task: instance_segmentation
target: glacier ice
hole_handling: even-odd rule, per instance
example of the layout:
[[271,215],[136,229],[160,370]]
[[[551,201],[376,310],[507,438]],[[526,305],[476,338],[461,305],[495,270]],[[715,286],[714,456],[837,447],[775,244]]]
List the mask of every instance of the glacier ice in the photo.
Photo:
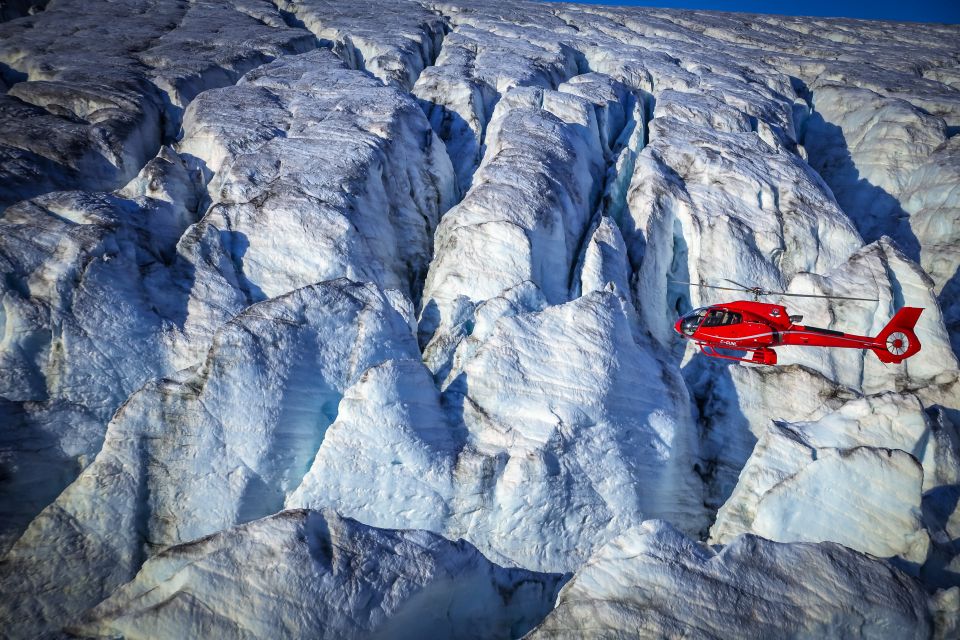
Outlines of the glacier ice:
[[426,531],[390,531],[369,527],[331,512],[283,511],[273,516],[169,548],[146,562],[137,576],[67,629],[72,634],[99,637],[121,635],[125,638],[212,636],[293,637],[305,634],[320,638],[512,638],[521,636],[550,610],[563,577],[496,566],[463,541],[453,542]]
[[[695,450],[686,395],[676,393],[677,380],[635,342],[626,301],[610,292],[596,292],[537,313],[501,317],[481,346],[467,359],[441,396],[434,389],[400,394],[402,388],[422,389],[431,379],[420,363],[392,363],[370,371],[351,392],[302,485],[287,502],[287,507],[337,508],[351,517],[388,527],[430,526],[453,537],[465,537],[491,558],[544,571],[570,571],[583,562],[594,548],[643,517],[666,516],[693,532],[705,526],[697,479],[688,463]],[[380,441],[375,450],[356,451],[361,441]],[[390,465],[378,472],[370,458]],[[401,407],[391,405],[401,398],[407,399]],[[562,326],[578,327],[565,335]],[[491,372],[499,373],[491,385]]]
[[[849,212],[865,239],[871,241],[885,235],[894,236],[903,248],[917,255],[916,239],[911,241],[908,222],[899,202],[905,181],[946,138],[946,122],[903,99],[882,96],[866,88],[843,86],[829,81],[808,87],[813,109],[805,121],[804,145],[812,166],[824,177],[844,211]],[[907,225],[906,230],[897,225]]]
[[[438,218],[449,205],[454,186],[449,161],[414,100],[346,67],[328,51],[321,50],[268,64],[225,95],[213,91],[193,102],[185,117],[185,137],[177,145],[178,153],[164,146],[130,183],[115,194],[56,192],[12,205],[1,222],[0,257],[10,274],[1,286],[10,330],[0,346],[0,358],[9,374],[0,381],[5,399],[18,403],[3,411],[12,424],[52,421],[29,417],[34,413],[89,414],[102,428],[83,430],[89,440],[75,453],[65,454],[11,442],[25,468],[36,458],[60,460],[82,468],[99,449],[105,423],[128,396],[151,378],[194,365],[203,357],[217,329],[250,304],[320,281],[347,276],[401,289],[408,300],[419,295]],[[252,105],[257,97],[275,108],[256,110],[257,118],[225,118],[221,109],[236,99]],[[37,508],[7,519],[4,537],[19,534]],[[339,86],[318,101],[309,86]],[[65,486],[60,473],[43,495],[55,495]],[[276,137],[283,139],[283,172],[277,171]],[[319,175],[304,169],[313,162],[327,167]],[[407,170],[407,161],[421,156],[416,170]],[[53,433],[45,439],[57,443],[61,437]],[[385,100],[370,100],[369,89]]]
[[580,638],[584,631],[604,637],[775,637],[928,638],[934,629],[926,597],[919,584],[882,562],[836,544],[776,543],[751,534],[737,537],[719,551],[701,545],[662,521],[649,521],[620,535],[597,552],[560,592],[556,607],[528,638]]
[[9,69],[10,85],[0,98],[4,137],[0,150],[3,165],[0,183],[0,209],[21,199],[56,189],[114,189],[129,181],[161,145],[176,136],[183,108],[203,90],[234,83],[246,71],[283,54],[307,51],[315,45],[315,36],[301,29],[288,28],[272,2],[252,0],[235,5],[195,3],[175,4],[132,0],[91,10],[84,1],[57,1],[38,14],[0,24],[0,68]]
[[287,506],[304,505],[327,505],[372,526],[417,528],[443,532],[454,493],[454,470],[463,435],[450,428],[429,371],[418,359],[386,361],[365,371],[357,382],[346,390],[338,408],[337,419],[328,429],[310,468],[299,485],[286,501]]
[[[34,610],[42,620],[63,622],[99,601],[132,576],[151,551],[214,533],[221,529],[281,510],[285,496],[301,482],[347,388],[372,366],[393,358],[415,357],[419,351],[407,321],[376,286],[340,280],[309,286],[250,307],[219,329],[204,363],[147,384],[124,403],[108,426],[104,444],[96,458],[54,502],[41,512],[7,553],[0,588],[9,595],[8,611],[20,606]],[[65,600],[61,593],[43,591],[40,584],[67,579],[73,596]],[[31,619],[16,621],[17,633],[29,635],[42,628]],[[61,554],[60,563],[47,563],[42,559]]]
[[[543,621],[535,635],[648,634],[775,635],[788,626],[810,636],[955,635],[960,606],[960,414],[957,162],[960,92],[957,26],[554,4],[413,0],[184,2],[9,2],[0,9],[0,553],[0,625],[11,635],[299,635],[324,624],[329,635],[521,635]],[[677,314],[738,295],[681,284],[723,278],[791,293],[869,297],[877,302],[783,298],[805,324],[875,334],[901,305],[925,307],[917,328],[924,350],[898,367],[858,351],[783,348],[776,369],[708,361],[671,332]],[[323,551],[334,538],[350,553],[331,565]],[[576,576],[556,601],[564,572]]]
[[128,186],[116,194],[56,192],[10,206],[0,222],[0,261],[6,270],[2,291],[2,323],[5,329],[0,348],[0,365],[6,374],[0,378],[6,479],[0,492],[11,497],[0,504],[0,548],[6,548],[45,504],[36,502],[34,495],[48,504],[93,458],[101,446],[105,424],[129,395],[147,381],[171,370],[166,339],[177,316],[176,271],[164,267],[176,257],[176,245],[183,231],[195,220],[194,182],[181,158],[168,148],[163,148]]
[[[187,367],[197,356],[194,343],[204,349],[211,331],[247,305],[319,281],[343,277],[401,290],[410,300],[418,300],[431,253],[434,229],[455,195],[450,162],[414,99],[359,72],[350,70],[332,53],[322,49],[299,56],[286,57],[248,73],[237,85],[205,93],[192,102],[184,117],[184,136],[177,148],[210,175],[207,188],[210,205],[201,222],[185,236],[179,249],[196,271],[184,327],[185,339],[179,364]],[[231,114],[236,103],[251,106],[245,117]],[[211,252],[228,260],[211,260],[205,256]]]
[[[760,438],[766,431],[772,420],[785,421],[809,421],[818,419],[843,406],[844,402],[858,397],[856,392],[831,380],[823,374],[802,365],[783,365],[775,368],[733,367],[718,371],[711,363],[694,362],[684,370],[693,394],[693,399],[699,408],[701,430],[699,471],[705,482],[704,502],[715,511],[730,497],[740,474]],[[784,393],[785,389],[803,389],[804,393]]]
[[936,438],[920,401],[915,396],[888,393],[852,400],[816,421],[772,424],[761,438],[742,471],[737,487],[719,512],[709,540],[724,545],[742,532],[752,532],[770,539],[782,541],[833,541],[882,557],[895,556],[919,568],[927,559],[930,541],[922,523],[921,494],[958,475],[960,460],[950,439]]
[[287,23],[298,21],[323,43],[327,43],[349,68],[368,72],[384,82],[409,91],[425,69],[433,64],[440,52],[448,27],[447,23],[439,13],[429,7],[415,3],[391,4],[365,2],[346,5],[337,2],[279,0],[276,4],[281,12],[287,12]]

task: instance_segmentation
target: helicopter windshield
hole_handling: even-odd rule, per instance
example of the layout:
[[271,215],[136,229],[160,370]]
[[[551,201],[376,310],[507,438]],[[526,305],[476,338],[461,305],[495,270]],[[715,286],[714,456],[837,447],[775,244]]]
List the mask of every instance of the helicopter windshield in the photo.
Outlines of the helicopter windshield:
[[681,329],[683,333],[689,336],[692,336],[702,321],[708,310],[705,306],[701,308],[695,309],[684,316],[681,322]]

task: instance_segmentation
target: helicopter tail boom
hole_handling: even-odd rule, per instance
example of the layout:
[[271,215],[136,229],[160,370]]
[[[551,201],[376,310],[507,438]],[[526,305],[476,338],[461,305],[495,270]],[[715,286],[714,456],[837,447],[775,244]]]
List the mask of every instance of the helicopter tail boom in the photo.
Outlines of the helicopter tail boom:
[[874,340],[874,344],[871,348],[881,361],[887,363],[898,363],[920,351],[922,345],[913,330],[923,310],[922,308],[908,307],[902,307],[894,316]]

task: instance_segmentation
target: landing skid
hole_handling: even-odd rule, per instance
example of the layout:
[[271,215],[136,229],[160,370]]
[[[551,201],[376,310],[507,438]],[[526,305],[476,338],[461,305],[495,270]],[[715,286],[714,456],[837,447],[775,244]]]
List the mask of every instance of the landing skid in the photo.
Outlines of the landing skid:
[[702,353],[709,357],[724,359],[740,362],[765,365],[775,365],[777,361],[776,351],[766,348],[754,350],[749,358],[730,355],[722,352],[713,345],[702,343],[697,343]]

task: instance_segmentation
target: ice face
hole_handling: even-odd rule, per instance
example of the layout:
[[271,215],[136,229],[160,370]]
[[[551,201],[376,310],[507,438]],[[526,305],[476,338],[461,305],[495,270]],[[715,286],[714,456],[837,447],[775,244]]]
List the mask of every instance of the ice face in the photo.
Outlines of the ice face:
[[[247,0],[238,3],[74,2],[7,2],[0,13],[0,330],[0,624],[9,634],[213,635],[244,629],[351,635],[521,636],[547,616],[563,572],[576,575],[537,634],[583,636],[594,630],[772,636],[788,628],[817,636],[875,636],[890,628],[951,637],[960,608],[955,588],[960,569],[957,235],[957,128],[960,124],[958,27],[553,4],[281,1]],[[900,306],[921,306],[920,354],[895,367],[855,350],[783,348],[776,368],[709,361],[674,331],[678,316],[743,294],[682,284],[725,279],[789,293],[877,298],[875,302],[795,297],[776,298],[812,325],[874,336]]]
[[[624,300],[606,291],[540,312],[501,318],[480,349],[461,360],[455,377],[440,395],[429,383],[429,372],[419,363],[399,363],[371,370],[340,406],[347,411],[331,428],[331,438],[322,444],[309,474],[287,503],[289,507],[333,507],[362,520],[390,527],[424,526],[472,541],[487,555],[515,564],[550,571],[572,571],[599,545],[640,514],[662,514],[693,532],[705,525],[697,478],[681,460],[688,460],[695,448],[686,398],[669,385],[670,375],[636,343]],[[578,514],[576,519],[558,516],[558,503],[570,514]],[[603,465],[591,464],[592,456],[603,450]],[[373,473],[383,478],[371,487],[365,479]],[[578,326],[576,331],[563,336],[562,325]],[[512,415],[525,417],[507,430]],[[376,450],[360,443],[377,440]],[[490,384],[490,372],[497,372],[497,383]],[[388,459],[385,471],[374,469]]]
[[369,527],[331,512],[283,511],[273,516],[193,542],[171,547],[144,564],[136,578],[88,613],[71,631],[83,635],[116,635],[133,638],[161,635],[189,636],[202,629],[205,634],[231,635],[240,624],[246,634],[257,637],[309,634],[321,638],[416,637],[513,638],[523,634],[552,607],[562,576],[501,567],[487,561],[477,550],[465,542],[453,542],[426,531],[391,531]]
[[719,551],[699,545],[662,521],[650,521],[628,531],[599,550],[560,592],[556,607],[528,638],[578,638],[585,627],[604,637],[659,637],[676,633],[699,637],[774,637],[785,635],[803,637],[912,638],[928,638],[933,626],[926,598],[919,586],[883,562],[835,544],[777,543],[754,536],[741,536]]
[[[125,402],[108,426],[104,443],[96,458],[61,495],[36,517],[6,556],[3,589],[13,599],[9,611],[20,605],[44,611],[43,617],[72,616],[93,605],[135,574],[147,550],[182,543],[282,509],[284,496],[298,486],[339,407],[343,393],[371,367],[387,360],[415,357],[419,351],[406,320],[375,285],[338,280],[306,287],[252,306],[217,330],[204,363],[145,385]],[[70,599],[42,595],[36,585],[63,577],[78,590]],[[83,550],[61,563],[41,563],[61,543]],[[32,620],[22,622],[25,631],[36,629]]]
[[[166,146],[129,184],[115,194],[55,192],[11,206],[3,219],[2,260],[10,266],[3,311],[8,332],[0,356],[7,372],[0,383],[5,398],[21,404],[3,410],[11,425],[53,424],[89,418],[101,426],[73,434],[35,427],[52,446],[34,448],[35,439],[9,442],[21,461],[12,469],[13,492],[32,465],[64,460],[69,469],[37,483],[43,496],[55,495],[97,453],[107,421],[126,398],[149,379],[195,365],[203,358],[217,330],[249,305],[319,281],[347,277],[401,289],[408,300],[418,295],[429,259],[433,228],[453,197],[453,178],[447,158],[414,100],[346,66],[327,50],[284,58],[247,77],[227,94],[210,91],[188,108],[178,154]],[[3,542],[17,535],[42,506],[32,500],[4,522]],[[237,100],[253,108],[248,119],[223,116],[222,109]],[[316,99],[309,97],[311,86],[339,87]],[[304,168],[315,161],[327,167],[318,174]],[[69,454],[56,450],[68,439]],[[343,144],[326,144],[331,135]],[[287,143],[276,149],[278,136]]]
[[[315,46],[315,37],[302,29],[288,28],[274,4],[252,1],[231,8],[201,4],[181,5],[132,1],[91,11],[85,2],[58,2],[29,17],[0,24],[0,61],[8,89],[1,98],[4,137],[0,155],[3,159],[0,207],[55,189],[115,189],[132,179],[164,142],[176,137],[184,107],[204,89],[233,84],[247,71],[280,55],[307,51]],[[211,31],[211,21],[219,26]]]

